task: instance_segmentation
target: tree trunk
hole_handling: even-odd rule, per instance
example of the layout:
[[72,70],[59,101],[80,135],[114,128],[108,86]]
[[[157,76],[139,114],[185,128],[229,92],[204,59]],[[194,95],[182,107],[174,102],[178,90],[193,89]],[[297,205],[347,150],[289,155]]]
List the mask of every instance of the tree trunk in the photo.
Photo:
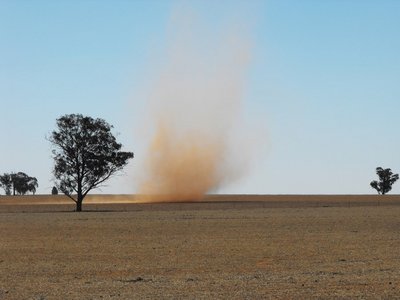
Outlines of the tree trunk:
[[82,210],[83,195],[82,194],[82,187],[81,180],[79,178],[79,174],[78,177],[78,186],[77,195],[76,210],[77,212],[81,212]]
[[76,212],[81,212],[82,210],[82,200],[78,200],[76,203]]
[[83,197],[81,193],[78,193],[77,197],[76,206],[76,210],[77,212],[81,212],[82,211],[82,207]]

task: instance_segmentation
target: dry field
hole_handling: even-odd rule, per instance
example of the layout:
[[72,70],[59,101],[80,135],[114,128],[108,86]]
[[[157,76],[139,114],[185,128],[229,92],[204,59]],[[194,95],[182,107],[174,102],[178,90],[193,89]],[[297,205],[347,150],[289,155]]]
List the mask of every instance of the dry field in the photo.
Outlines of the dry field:
[[73,205],[63,201],[64,197],[48,197],[42,196],[13,198],[0,196],[0,299],[308,299],[312,298],[325,299],[392,299],[400,297],[400,196],[259,196],[228,195],[207,197],[202,203],[134,204],[129,196],[93,196],[83,208],[89,211],[78,213],[71,212]]

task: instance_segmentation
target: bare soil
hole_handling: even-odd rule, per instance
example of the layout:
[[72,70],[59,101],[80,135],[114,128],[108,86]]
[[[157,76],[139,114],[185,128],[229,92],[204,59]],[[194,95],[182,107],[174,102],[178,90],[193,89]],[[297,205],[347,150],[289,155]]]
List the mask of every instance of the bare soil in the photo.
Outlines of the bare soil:
[[207,197],[204,202],[135,204],[130,196],[92,196],[83,207],[87,212],[78,213],[72,212],[74,206],[62,197],[37,196],[11,198],[0,195],[0,299],[313,299],[389,299],[400,298],[400,196],[291,196],[225,195]]

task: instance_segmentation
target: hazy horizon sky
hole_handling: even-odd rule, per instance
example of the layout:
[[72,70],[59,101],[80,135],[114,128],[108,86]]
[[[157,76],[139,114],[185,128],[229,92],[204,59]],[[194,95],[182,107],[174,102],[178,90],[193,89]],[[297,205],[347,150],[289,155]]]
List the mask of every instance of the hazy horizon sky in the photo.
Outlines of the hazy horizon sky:
[[[76,113],[103,118],[115,127],[115,132],[126,150],[136,153],[125,173],[108,182],[108,186],[93,193],[135,193],[134,172],[142,157],[144,144],[138,132],[146,105],[145,91],[166,50],[174,12],[183,6],[206,27],[219,29],[230,24],[248,34],[252,47],[251,61],[245,80],[245,91],[242,104],[245,118],[257,125],[252,131],[260,129],[256,136],[267,147],[261,148],[246,176],[220,189],[221,193],[284,194],[375,194],[368,182],[376,179],[375,168],[379,166],[400,172],[400,1],[284,0],[280,1],[142,1],[15,1],[0,0],[0,101],[2,112],[0,119],[0,173],[22,171],[39,179],[38,193],[49,194],[53,185],[51,147],[46,138],[55,127],[56,118],[68,113]],[[391,193],[400,193],[400,183],[396,182]]]

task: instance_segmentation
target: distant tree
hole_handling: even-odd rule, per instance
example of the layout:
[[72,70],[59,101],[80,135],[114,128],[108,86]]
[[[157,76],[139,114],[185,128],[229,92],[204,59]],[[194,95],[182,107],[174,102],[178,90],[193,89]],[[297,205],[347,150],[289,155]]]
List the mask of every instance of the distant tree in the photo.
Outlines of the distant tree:
[[11,174],[5,173],[2,175],[0,175],[0,185],[4,190],[6,194],[7,195],[11,195],[12,185],[12,181]]
[[54,195],[58,195],[58,190],[56,186],[53,186],[51,194]]
[[19,173],[12,173],[11,175],[13,187],[13,195],[17,194],[22,195],[24,195],[29,192],[35,194],[38,183],[37,179],[35,177],[31,177],[26,174],[22,172],[17,172]]
[[34,177],[30,177],[30,179],[27,185],[27,191],[30,192],[34,195],[35,195],[36,191],[36,190],[38,187],[38,182],[36,178]]
[[7,196],[12,194],[14,195],[18,194],[19,195],[24,195],[29,192],[35,193],[38,186],[38,182],[35,177],[31,177],[26,174],[22,172],[16,173],[9,173],[11,174],[6,173],[0,176],[0,183],[2,187],[5,191]]
[[78,114],[71,114],[60,117],[57,121],[57,130],[53,131],[49,140],[54,145],[53,154],[55,165],[53,171],[58,189],[70,198],[76,203],[76,211],[82,211],[82,203],[86,195],[92,190],[100,186],[107,180],[121,170],[127,165],[129,159],[133,158],[133,153],[121,151],[122,145],[116,141],[116,139],[111,132],[112,126],[102,119],[96,119]]
[[377,168],[376,169],[376,173],[379,177],[379,181],[374,180],[370,183],[371,187],[377,190],[378,194],[382,194],[383,195],[387,193],[392,190],[392,185],[399,179],[399,175],[397,174],[393,174],[393,173],[390,168],[384,169],[380,167],[379,167]]

